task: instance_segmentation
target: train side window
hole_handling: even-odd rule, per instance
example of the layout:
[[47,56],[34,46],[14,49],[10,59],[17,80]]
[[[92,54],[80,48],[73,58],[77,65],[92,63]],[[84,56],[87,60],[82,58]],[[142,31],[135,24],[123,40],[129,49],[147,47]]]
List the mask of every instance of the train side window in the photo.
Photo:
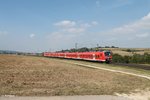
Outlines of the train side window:
[[97,55],[97,60],[99,57],[99,55]]

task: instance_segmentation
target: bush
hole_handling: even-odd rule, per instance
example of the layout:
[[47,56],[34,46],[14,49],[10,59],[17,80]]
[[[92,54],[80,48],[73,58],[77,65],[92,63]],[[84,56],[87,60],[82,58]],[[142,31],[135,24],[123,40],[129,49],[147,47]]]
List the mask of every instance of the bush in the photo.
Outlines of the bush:
[[143,55],[136,54],[135,53],[132,57],[131,61],[134,63],[140,63],[144,62]]
[[124,59],[124,63],[130,63],[131,59],[131,57],[129,56],[125,56],[123,57]]
[[132,56],[122,56],[118,54],[113,54],[113,62],[116,63],[138,63],[142,64],[145,63],[149,63],[150,65],[150,54],[146,53],[143,54],[145,55],[135,54]]
[[150,65],[150,54],[146,53],[144,53],[144,59],[145,63],[149,63]]
[[123,63],[124,61],[123,62],[124,59],[121,55],[117,54],[113,54],[113,62],[118,63]]
[[128,52],[132,52],[132,50],[130,49],[125,50]]

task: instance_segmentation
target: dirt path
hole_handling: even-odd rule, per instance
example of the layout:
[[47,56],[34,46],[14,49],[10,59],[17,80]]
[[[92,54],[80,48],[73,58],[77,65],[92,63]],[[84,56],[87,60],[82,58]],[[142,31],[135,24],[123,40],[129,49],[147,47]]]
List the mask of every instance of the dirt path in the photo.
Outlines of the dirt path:
[[126,97],[132,100],[150,100],[150,91],[139,91],[141,92],[127,94],[116,94],[117,96],[121,96]]
[[98,69],[109,71],[114,72],[126,74],[135,76],[148,79],[150,80],[150,77],[148,76],[137,74],[123,71],[115,70],[106,68],[96,67],[98,66],[89,65],[85,64],[77,63],[65,62],[68,63],[73,64],[86,67]]

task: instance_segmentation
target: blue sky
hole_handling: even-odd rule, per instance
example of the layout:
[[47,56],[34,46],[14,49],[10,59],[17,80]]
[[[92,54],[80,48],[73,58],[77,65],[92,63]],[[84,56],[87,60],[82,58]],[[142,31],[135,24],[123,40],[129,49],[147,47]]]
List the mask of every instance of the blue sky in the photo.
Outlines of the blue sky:
[[105,45],[112,46],[124,47],[145,48],[150,48],[150,0],[0,0],[0,50],[13,50],[31,52],[39,52],[52,50],[51,51],[74,48],[75,43],[78,43],[78,47],[95,47],[98,43],[100,47],[101,46],[107,46]]

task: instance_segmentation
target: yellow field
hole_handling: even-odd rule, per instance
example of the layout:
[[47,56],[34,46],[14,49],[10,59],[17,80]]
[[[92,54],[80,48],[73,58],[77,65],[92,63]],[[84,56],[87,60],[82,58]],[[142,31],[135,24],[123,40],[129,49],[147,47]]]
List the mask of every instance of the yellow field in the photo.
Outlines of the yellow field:
[[[133,53],[139,54],[150,53],[150,48],[105,48],[106,50],[110,50],[115,54],[119,54],[123,56],[128,55],[128,56],[133,55]],[[128,49],[133,50],[138,50],[134,52],[129,52],[125,51]]]

